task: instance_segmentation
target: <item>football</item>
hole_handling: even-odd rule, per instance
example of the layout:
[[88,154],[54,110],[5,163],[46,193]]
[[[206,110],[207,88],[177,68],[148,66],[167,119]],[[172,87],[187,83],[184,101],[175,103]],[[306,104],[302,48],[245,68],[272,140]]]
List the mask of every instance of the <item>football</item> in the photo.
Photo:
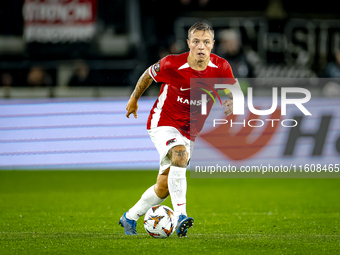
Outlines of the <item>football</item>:
[[166,238],[170,236],[174,231],[176,227],[176,221],[172,209],[167,206],[161,205],[156,205],[148,210],[145,215],[144,218],[144,227],[147,233],[151,236],[155,238]]

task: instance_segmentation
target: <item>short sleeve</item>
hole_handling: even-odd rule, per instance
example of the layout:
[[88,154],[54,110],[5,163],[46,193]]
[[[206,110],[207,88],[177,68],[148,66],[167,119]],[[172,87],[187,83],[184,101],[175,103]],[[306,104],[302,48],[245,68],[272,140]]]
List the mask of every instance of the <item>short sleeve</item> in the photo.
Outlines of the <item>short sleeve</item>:
[[234,78],[234,77],[231,66],[230,65],[227,61],[224,61],[224,62],[221,69],[221,77],[226,78]]
[[156,82],[168,83],[169,77],[167,67],[169,63],[169,56],[166,56],[156,63],[149,67],[149,74],[153,79]]
[[230,65],[225,59],[224,62],[222,65],[220,70],[221,84],[227,84],[234,85],[236,83],[236,79],[234,77],[231,66]]

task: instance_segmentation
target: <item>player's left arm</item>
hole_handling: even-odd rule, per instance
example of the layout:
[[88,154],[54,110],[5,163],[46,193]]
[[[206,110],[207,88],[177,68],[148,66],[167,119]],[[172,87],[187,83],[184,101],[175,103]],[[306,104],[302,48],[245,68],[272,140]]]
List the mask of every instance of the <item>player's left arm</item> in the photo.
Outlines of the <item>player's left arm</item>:
[[228,99],[223,101],[222,104],[223,104],[223,108],[225,108],[224,113],[224,114],[228,116],[233,113],[233,96],[229,89],[225,89],[226,97],[227,95]]
[[[233,95],[229,89],[225,89],[226,97],[227,95],[228,99],[222,102],[223,108],[225,108],[224,113],[224,114],[228,116],[233,113]],[[225,64],[224,77],[227,77],[235,79],[236,82],[232,85],[236,86],[241,89],[238,81],[233,75],[232,70],[229,64]]]
[[[233,96],[232,92],[228,89],[225,89],[226,97],[227,95],[228,99],[223,101],[222,104],[223,104],[223,108],[226,108],[224,112],[224,114],[226,114],[228,116],[233,113]],[[237,79],[235,79],[236,81],[233,85],[237,87],[241,90],[240,84],[239,83]]]
[[[230,92],[229,94],[231,94],[231,98],[228,99],[223,101],[223,108],[226,108],[223,113],[228,116],[233,113],[233,102],[232,95]],[[228,95],[226,96],[230,97]]]

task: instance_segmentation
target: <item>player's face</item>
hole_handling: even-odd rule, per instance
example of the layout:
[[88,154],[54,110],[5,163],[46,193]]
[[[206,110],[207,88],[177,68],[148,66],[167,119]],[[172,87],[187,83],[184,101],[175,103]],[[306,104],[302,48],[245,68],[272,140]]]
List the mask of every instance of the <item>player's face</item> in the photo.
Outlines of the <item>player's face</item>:
[[213,48],[214,42],[212,33],[209,31],[194,31],[196,32],[191,32],[190,37],[187,41],[191,54],[195,57],[196,61],[201,62],[207,61],[207,59],[210,59],[210,55],[211,51]]

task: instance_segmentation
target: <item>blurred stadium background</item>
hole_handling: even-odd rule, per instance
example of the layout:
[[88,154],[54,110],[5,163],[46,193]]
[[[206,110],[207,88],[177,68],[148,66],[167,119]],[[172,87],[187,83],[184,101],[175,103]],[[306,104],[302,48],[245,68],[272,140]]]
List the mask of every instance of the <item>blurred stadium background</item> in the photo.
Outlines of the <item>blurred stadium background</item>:
[[[335,1],[257,0],[253,1],[177,0],[1,0],[0,4],[0,254],[148,254],[155,252],[166,254],[255,254],[340,254],[339,237],[340,216],[339,181],[334,165],[340,162],[340,15]],[[204,175],[195,175],[190,170],[187,198],[189,215],[195,218],[195,226],[185,241],[174,236],[164,240],[153,239],[145,233],[142,222],[138,223],[138,238],[125,236],[117,221],[121,216],[155,180],[158,167],[159,156],[146,130],[146,120],[161,85],[153,83],[140,100],[138,118],[126,119],[126,104],[138,78],[146,68],[168,54],[188,51],[186,44],[187,30],[195,21],[203,20],[214,26],[216,39],[214,52],[227,59],[244,89],[248,86],[254,87],[254,107],[267,109],[272,105],[271,88],[287,86],[306,87],[312,94],[312,100],[304,106],[314,115],[306,117],[296,106],[288,106],[287,116],[281,116],[279,109],[266,118],[296,119],[300,124],[294,128],[285,128],[277,122],[275,128],[268,128],[268,122],[261,128],[245,128],[205,129],[195,145],[196,160],[190,163],[255,166],[260,164],[308,166],[311,171],[318,163],[333,171],[333,175],[303,175],[295,179],[275,174],[272,179],[223,179],[217,177],[231,177],[225,174],[209,179]],[[209,134],[215,135],[214,130],[221,138],[218,145],[209,139]],[[209,116],[224,117],[219,108]],[[164,205],[172,206],[169,197]],[[246,115],[245,119],[262,117]],[[56,171],[27,171],[25,170],[52,170]]]
[[[125,118],[125,108],[126,102],[138,78],[146,68],[168,54],[187,51],[186,41],[188,28],[196,21],[203,20],[214,26],[216,40],[214,52],[228,60],[237,78],[304,78],[310,81],[307,86],[314,98],[324,98],[314,102],[314,106],[321,104],[325,107],[299,134],[280,134],[277,157],[293,156],[295,144],[288,146],[288,140],[300,138],[303,148],[312,148],[305,156],[327,156],[338,160],[340,151],[339,125],[339,108],[340,86],[336,79],[340,77],[340,15],[337,8],[332,8],[333,2],[326,0],[319,4],[298,4],[294,1],[268,0],[247,3],[236,1],[223,4],[216,0],[176,0],[172,1],[150,0],[14,0],[0,2],[0,169],[35,168],[139,168],[143,169],[158,168],[158,155],[146,132],[145,125],[148,113],[158,93],[159,85],[154,84],[148,89],[140,103],[138,120]],[[281,84],[255,82],[249,85],[256,87],[255,94],[259,97],[271,95],[270,86]],[[323,116],[333,118],[326,126],[320,124]],[[315,154],[313,149],[321,145],[321,149]]]

